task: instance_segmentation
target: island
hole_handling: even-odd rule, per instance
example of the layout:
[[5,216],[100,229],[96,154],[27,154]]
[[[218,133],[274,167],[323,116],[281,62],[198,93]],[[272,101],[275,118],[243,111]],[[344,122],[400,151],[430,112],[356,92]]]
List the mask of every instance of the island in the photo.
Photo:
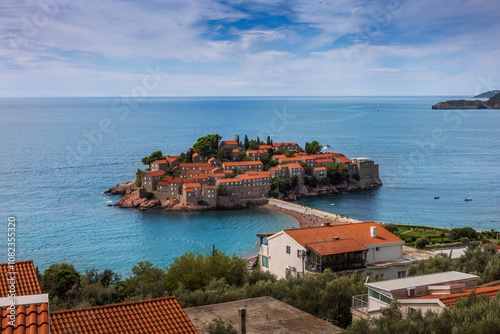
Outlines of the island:
[[266,205],[270,198],[292,201],[304,196],[314,196],[347,192],[354,190],[371,189],[382,185],[379,175],[379,165],[369,158],[356,158],[350,159],[340,153],[331,152],[329,145],[324,147],[317,141],[307,142],[303,148],[292,142],[274,142],[269,136],[265,142],[258,139],[249,139],[246,134],[242,142],[237,134],[233,140],[223,141],[220,135],[214,134],[199,138],[187,152],[176,156],[164,155],[161,151],[157,151],[141,160],[148,168],[137,170],[135,181],[128,181],[109,189],[104,193],[122,195],[121,200],[114,206],[144,210],[151,208],[158,208],[169,211],[184,211],[245,208]]
[[500,93],[499,93],[489,98],[487,101],[477,100],[452,100],[444,102],[440,102],[432,106],[432,109],[500,109]]
[[500,93],[500,90],[491,90],[475,96],[472,98],[490,98],[494,96],[495,95]]

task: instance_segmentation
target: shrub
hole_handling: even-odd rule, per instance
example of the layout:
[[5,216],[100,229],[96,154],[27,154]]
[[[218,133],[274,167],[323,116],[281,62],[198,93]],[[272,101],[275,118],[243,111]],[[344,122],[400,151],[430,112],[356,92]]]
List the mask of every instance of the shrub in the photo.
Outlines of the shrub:
[[430,242],[426,237],[420,237],[416,242],[416,244],[415,244],[418,249],[424,249],[428,244],[429,246]]
[[219,317],[217,317],[212,320],[212,322],[208,324],[207,331],[210,334],[238,334],[238,330],[234,327],[231,321],[226,322]]
[[392,223],[390,223],[385,225],[384,224],[384,228],[389,231],[389,232],[394,233],[399,229],[397,225]]

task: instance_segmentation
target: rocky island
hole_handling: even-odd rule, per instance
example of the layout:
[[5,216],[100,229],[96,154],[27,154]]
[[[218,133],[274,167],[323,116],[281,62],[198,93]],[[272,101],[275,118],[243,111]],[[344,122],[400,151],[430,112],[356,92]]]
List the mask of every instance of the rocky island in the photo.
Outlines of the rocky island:
[[296,143],[283,142],[275,143],[268,136],[266,143],[258,138],[249,140],[246,134],[244,141],[240,141],[238,136],[229,141],[221,141],[222,137],[217,134],[201,137],[188,151],[177,156],[164,155],[158,150],[141,161],[149,167],[144,170],[137,169],[136,180],[125,182],[109,189],[104,193],[124,196],[115,206],[145,210],[149,208],[158,208],[169,211],[191,211],[245,208],[266,205],[270,197],[285,200],[295,200],[301,197],[341,193],[354,190],[371,189],[382,185],[378,170],[378,165],[368,158],[355,158],[351,160],[340,153],[329,152],[329,146],[323,148],[317,141],[306,143],[304,149]]
[[477,100],[452,100],[444,102],[440,102],[432,106],[432,109],[500,109],[500,93],[499,93],[489,98],[487,101]]

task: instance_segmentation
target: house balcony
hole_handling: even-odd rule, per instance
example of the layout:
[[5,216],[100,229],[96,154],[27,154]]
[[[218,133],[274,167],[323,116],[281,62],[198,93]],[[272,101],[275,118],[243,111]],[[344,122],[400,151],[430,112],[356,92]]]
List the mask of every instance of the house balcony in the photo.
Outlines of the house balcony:
[[310,272],[317,273],[322,273],[325,269],[329,269],[335,272],[347,271],[351,271],[355,270],[364,269],[366,268],[366,260],[351,260],[350,261],[329,263],[328,261],[320,262],[320,263],[312,261],[306,261],[305,269]]
[[364,294],[360,295],[355,295],[352,297],[351,304],[351,313],[353,317],[353,321],[359,319],[367,319],[369,318],[368,307],[368,294]]
[[261,244],[260,247],[260,254],[265,256],[269,256],[269,249],[268,245]]

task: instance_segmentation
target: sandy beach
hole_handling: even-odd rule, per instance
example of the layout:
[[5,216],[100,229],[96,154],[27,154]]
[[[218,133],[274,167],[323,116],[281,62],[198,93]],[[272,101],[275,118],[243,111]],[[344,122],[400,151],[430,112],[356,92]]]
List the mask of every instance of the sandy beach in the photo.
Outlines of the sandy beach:
[[291,203],[274,199],[271,199],[268,204],[261,207],[289,215],[295,218],[299,223],[300,228],[321,226],[327,223],[333,224],[359,223],[360,221],[347,217],[345,217],[317,210]]

